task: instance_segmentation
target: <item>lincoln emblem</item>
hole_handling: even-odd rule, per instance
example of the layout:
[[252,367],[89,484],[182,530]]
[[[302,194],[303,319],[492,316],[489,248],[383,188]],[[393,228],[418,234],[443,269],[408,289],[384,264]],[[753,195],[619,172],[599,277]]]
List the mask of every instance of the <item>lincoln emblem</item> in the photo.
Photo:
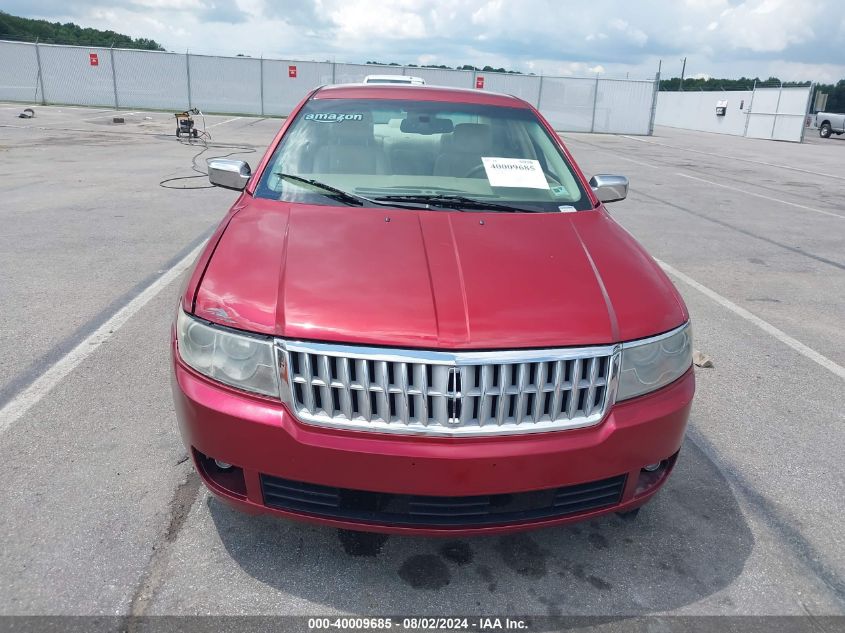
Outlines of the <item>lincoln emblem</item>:
[[452,425],[460,424],[462,390],[461,373],[459,367],[453,367],[449,369],[449,375],[447,396],[448,416],[448,423]]

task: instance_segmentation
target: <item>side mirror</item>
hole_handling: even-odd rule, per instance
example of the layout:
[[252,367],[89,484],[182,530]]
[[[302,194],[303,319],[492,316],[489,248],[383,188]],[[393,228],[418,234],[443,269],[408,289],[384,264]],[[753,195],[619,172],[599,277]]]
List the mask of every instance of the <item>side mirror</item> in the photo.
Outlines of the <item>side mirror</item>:
[[251,175],[251,170],[249,165],[245,161],[218,158],[207,160],[208,172],[208,177],[211,184],[216,186],[239,191],[244,189]]
[[590,179],[589,183],[593,191],[599,200],[604,203],[608,203],[622,200],[627,197],[629,185],[629,181],[627,177],[618,175],[596,174]]

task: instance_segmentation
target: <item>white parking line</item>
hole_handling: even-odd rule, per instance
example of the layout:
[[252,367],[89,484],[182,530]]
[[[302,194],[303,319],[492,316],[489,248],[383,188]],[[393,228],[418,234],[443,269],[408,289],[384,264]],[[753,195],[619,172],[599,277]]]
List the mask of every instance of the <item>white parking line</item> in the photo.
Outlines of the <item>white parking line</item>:
[[840,180],[845,180],[845,176],[838,174],[831,174],[809,170],[781,164],[773,163],[735,156],[736,155],[728,155],[672,145],[642,138],[626,135],[621,135],[621,137],[631,140],[688,152],[695,153],[744,162],[783,169],[818,176]]
[[[42,124],[21,125],[9,124],[0,124],[0,128],[28,129],[42,131],[57,131],[92,133],[90,129],[77,128],[71,127],[62,127],[50,126]],[[161,136],[162,132],[155,132],[151,131],[147,132],[129,129],[122,129],[118,131],[114,129],[105,129],[101,130],[97,130],[97,134],[110,134],[133,135]]]
[[689,175],[681,172],[676,172],[677,175],[719,187],[739,192],[747,195],[756,197],[770,201],[830,216],[845,219],[845,215],[840,215],[832,212],[811,207],[764,195],[738,188]]
[[752,323],[767,333],[796,351],[834,374],[845,381],[845,368],[785,333],[781,330],[764,320],[681,272],[665,262],[655,258],[656,262],[668,273],[693,288],[697,290],[715,302],[746,320]]
[[591,147],[593,151],[598,151],[598,152],[610,155],[617,159],[654,169],[660,169],[661,167],[656,165],[628,158],[619,154],[620,153],[607,149],[601,148],[592,143],[589,143],[578,138],[570,137],[568,140],[559,135],[566,145],[573,141]]
[[656,165],[655,165],[632,159],[625,157],[611,151],[599,150],[600,151],[604,151],[604,153],[612,155],[614,158],[629,162],[646,167],[654,169],[658,169],[662,168]]
[[107,341],[135,314],[161,291],[190,267],[206,244],[203,242],[177,263],[154,281],[75,347],[43,373],[24,390],[0,409],[0,435],[4,432],[15,422],[47,395],[62,380],[103,344]]
[[220,122],[209,125],[206,127],[209,128],[219,126],[231,122],[242,119],[244,117],[235,117],[230,119]]

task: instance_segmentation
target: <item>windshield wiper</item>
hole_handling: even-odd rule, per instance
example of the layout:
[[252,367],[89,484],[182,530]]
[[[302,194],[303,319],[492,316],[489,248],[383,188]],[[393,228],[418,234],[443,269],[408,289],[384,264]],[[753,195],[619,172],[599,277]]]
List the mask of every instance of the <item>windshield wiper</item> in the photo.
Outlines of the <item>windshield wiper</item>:
[[458,195],[447,195],[439,194],[435,195],[413,194],[399,195],[380,196],[375,200],[382,201],[405,201],[432,205],[440,207],[458,210],[464,210],[468,209],[518,213],[525,212],[532,213],[529,209],[498,203],[494,203]]
[[420,206],[407,206],[390,202],[382,202],[354,194],[332,186],[314,179],[310,179],[292,174],[281,172],[275,172],[274,175],[293,181],[307,184],[323,190],[332,194],[330,197],[347,204],[361,206],[370,205],[409,209],[415,210]]

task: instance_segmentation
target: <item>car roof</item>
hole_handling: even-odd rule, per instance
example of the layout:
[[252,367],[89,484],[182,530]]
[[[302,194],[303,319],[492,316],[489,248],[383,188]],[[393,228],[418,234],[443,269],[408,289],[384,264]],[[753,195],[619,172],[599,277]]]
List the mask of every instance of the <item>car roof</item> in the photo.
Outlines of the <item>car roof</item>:
[[339,84],[321,87],[312,95],[311,99],[388,99],[462,103],[523,108],[530,108],[528,103],[516,97],[489,91],[427,85],[395,84]]
[[365,76],[365,79],[382,79],[410,81],[415,80],[421,80],[422,78],[414,76],[407,75],[387,74],[373,74]]

